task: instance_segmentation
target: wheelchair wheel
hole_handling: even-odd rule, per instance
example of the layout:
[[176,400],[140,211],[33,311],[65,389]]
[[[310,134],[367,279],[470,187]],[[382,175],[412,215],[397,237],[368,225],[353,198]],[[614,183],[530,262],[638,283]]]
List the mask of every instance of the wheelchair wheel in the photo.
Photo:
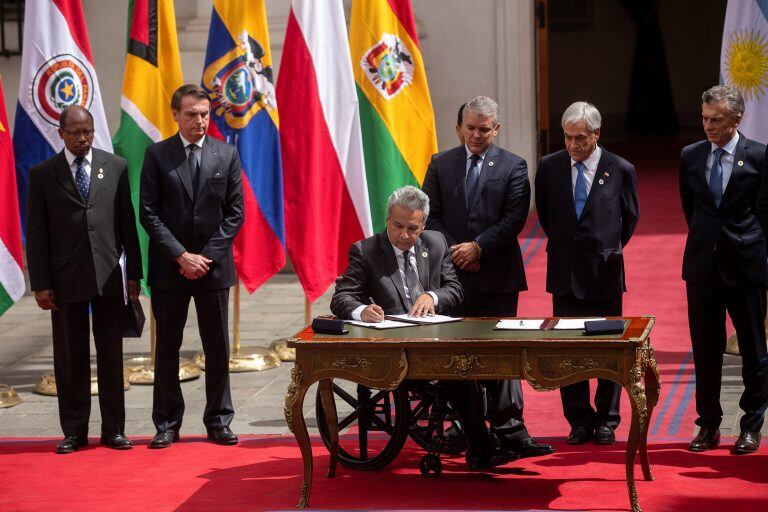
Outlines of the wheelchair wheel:
[[[339,438],[339,460],[345,467],[356,470],[373,471],[381,469],[394,460],[401,450],[408,436],[409,415],[410,411],[407,392],[400,388],[390,391],[373,389],[360,385],[356,385],[356,392],[347,391],[334,381],[332,387],[337,410]],[[329,435],[324,408],[318,391],[316,398],[316,410],[319,433],[325,445],[330,449]]]
[[[410,388],[408,393],[410,412],[409,436],[421,447],[427,451],[435,451],[435,425],[430,423],[433,413],[433,408],[435,401],[435,385],[429,382],[420,382]],[[467,448],[462,429],[457,421],[455,412],[448,406],[447,414],[442,426],[444,431],[448,433],[439,446],[438,454],[458,455],[464,452]]]

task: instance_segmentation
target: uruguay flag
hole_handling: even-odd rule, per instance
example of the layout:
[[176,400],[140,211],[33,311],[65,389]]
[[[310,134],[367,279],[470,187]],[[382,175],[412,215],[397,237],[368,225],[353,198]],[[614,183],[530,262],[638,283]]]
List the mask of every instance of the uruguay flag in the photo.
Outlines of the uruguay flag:
[[28,171],[30,167],[45,160],[63,149],[64,145],[58,134],[59,116],[62,110],[70,105],[77,104],[86,108],[93,114],[95,133],[93,146],[111,153],[112,147],[93,60],[82,7],[81,0],[37,0],[25,2],[23,47],[19,97],[16,113],[13,137],[14,152],[16,156],[16,171],[22,227],[26,224],[25,219]]
[[209,133],[237,146],[243,166],[243,188],[245,203],[245,222],[234,242],[234,255],[239,278],[251,293],[285,265],[285,244],[283,210],[283,192],[278,113],[264,0],[214,0],[202,84],[213,100]]

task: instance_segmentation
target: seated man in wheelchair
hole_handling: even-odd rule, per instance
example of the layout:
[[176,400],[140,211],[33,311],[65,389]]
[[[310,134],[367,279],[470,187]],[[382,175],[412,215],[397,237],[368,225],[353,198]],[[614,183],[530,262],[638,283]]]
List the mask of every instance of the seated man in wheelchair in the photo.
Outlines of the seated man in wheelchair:
[[[352,245],[349,252],[349,264],[343,275],[338,278],[330,309],[336,317],[373,322],[383,321],[386,315],[407,313],[418,318],[453,309],[463,299],[463,292],[450,258],[447,242],[441,233],[424,229],[429,210],[429,198],[420,190],[411,186],[405,186],[393,192],[388,200],[386,230]],[[484,419],[484,404],[477,382],[444,382],[459,417],[469,445],[466,456],[469,469],[482,469],[501,465],[520,457],[517,453],[503,448],[497,438],[488,432]]]

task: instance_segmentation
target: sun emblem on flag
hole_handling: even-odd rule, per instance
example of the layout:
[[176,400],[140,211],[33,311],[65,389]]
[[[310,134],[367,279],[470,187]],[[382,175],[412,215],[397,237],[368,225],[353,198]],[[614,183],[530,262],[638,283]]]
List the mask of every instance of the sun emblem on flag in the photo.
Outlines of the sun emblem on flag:
[[263,109],[270,111],[276,110],[277,106],[271,66],[265,66],[263,60],[265,53],[260,43],[249,36],[244,30],[238,38],[237,46],[209,65],[204,73],[203,86],[209,93],[213,99],[212,110],[214,116],[223,117],[227,125],[234,129],[243,129],[253,116]]
[[70,54],[62,54],[54,57],[45,62],[38,70],[32,84],[32,91],[33,104],[41,117],[54,126],[58,126],[60,113],[64,108],[76,104],[89,109],[92,99],[92,89],[93,79],[88,67],[76,57]]
[[729,38],[726,53],[725,64],[726,82],[738,88],[746,100],[757,99],[764,95],[768,86],[768,37],[760,31],[755,29],[749,30],[742,29],[733,32]]
[[381,95],[388,100],[394,97],[411,84],[413,77],[413,59],[402,40],[393,34],[384,33],[381,39],[365,53],[360,63],[367,77]]

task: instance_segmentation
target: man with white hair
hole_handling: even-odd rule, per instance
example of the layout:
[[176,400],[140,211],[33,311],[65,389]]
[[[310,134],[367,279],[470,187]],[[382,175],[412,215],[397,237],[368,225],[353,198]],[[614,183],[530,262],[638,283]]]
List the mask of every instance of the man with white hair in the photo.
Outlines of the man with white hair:
[[744,412],[740,420],[740,435],[733,448],[736,455],[756,452],[761,442],[761,431],[768,402],[768,357],[764,324],[766,316],[766,283],[768,279],[768,265],[766,261],[766,230],[768,226],[768,170],[764,159],[766,146],[737,132],[744,113],[744,100],[736,87],[717,85],[702,94],[702,123],[707,139],[685,147],[681,153],[679,180],[682,205],[689,231],[683,258],[682,276],[686,283],[690,334],[695,367],[697,425],[701,428],[689,446],[690,451],[699,452],[715,448],[721,439],[719,429],[723,412],[719,402],[722,374],[723,354],[726,343],[725,312],[730,315],[736,330],[742,361],[743,392],[739,404]]
[[[540,223],[548,238],[546,291],[552,294],[553,316],[622,316],[622,295],[626,291],[623,250],[633,233],[639,218],[639,209],[634,165],[596,144],[601,133],[601,117],[599,111],[587,102],[577,101],[567,108],[561,118],[566,148],[541,158],[535,181],[535,200]],[[594,410],[591,405],[589,381],[583,381],[560,388],[565,416],[571,427],[568,444],[582,444],[592,440],[597,444],[612,444],[615,440],[614,430],[620,422],[619,407],[621,386],[613,381],[598,379]]]

